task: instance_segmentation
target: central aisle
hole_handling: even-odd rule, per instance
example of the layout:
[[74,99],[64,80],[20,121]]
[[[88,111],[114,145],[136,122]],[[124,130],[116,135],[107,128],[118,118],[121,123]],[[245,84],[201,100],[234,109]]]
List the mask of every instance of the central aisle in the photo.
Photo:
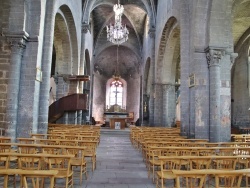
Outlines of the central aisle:
[[143,161],[141,155],[131,144],[129,137],[129,130],[108,130],[101,130],[101,140],[97,150],[97,167],[93,174],[89,174],[89,178],[87,181],[85,180],[83,187],[90,188],[154,188],[155,186],[149,178],[148,180],[147,170]]

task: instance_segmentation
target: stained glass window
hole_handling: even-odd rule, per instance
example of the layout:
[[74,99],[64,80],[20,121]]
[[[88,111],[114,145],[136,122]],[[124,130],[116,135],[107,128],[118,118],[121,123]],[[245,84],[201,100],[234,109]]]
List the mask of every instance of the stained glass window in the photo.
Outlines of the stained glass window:
[[116,104],[120,105],[120,106],[124,105],[122,103],[123,99],[122,101],[123,97],[123,86],[122,82],[118,81],[120,80],[116,80],[111,83],[110,92],[110,106]]

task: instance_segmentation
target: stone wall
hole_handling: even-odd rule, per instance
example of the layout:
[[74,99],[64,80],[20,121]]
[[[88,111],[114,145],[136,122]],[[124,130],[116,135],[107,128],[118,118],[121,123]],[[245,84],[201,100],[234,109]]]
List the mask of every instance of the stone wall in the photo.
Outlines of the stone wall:
[[[1,35],[0,36],[0,89],[0,128],[2,128],[5,126],[6,118],[6,101],[7,97],[8,79],[9,72],[10,54],[10,47],[5,37]],[[9,6],[8,0],[2,0],[4,1],[0,1],[0,28],[1,28],[0,32],[3,33],[3,31],[7,29],[8,25],[8,21],[9,11],[10,7]]]
[[134,121],[135,121],[139,118],[139,114],[140,98],[140,78],[131,78],[127,80],[127,112],[134,112]]
[[95,119],[97,121],[103,121],[103,115],[105,111],[106,106],[106,84],[107,78],[103,76],[96,73],[95,75],[94,73],[94,77],[93,94],[93,104],[92,115]]

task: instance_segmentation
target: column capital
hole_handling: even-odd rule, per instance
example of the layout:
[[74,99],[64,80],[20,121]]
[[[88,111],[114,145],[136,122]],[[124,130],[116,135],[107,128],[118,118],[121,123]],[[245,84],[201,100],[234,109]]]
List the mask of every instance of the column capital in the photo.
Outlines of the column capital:
[[235,60],[238,56],[238,53],[230,53],[232,54],[228,54],[230,55],[231,67],[231,69],[234,64]]
[[151,38],[155,38],[155,34],[156,30],[155,28],[150,28],[152,29],[149,29],[148,33],[150,37]]
[[214,66],[220,66],[220,61],[222,57],[223,56],[225,55],[225,51],[224,48],[211,48],[209,47],[205,50],[206,54],[207,62],[209,67]]
[[18,54],[18,52],[22,53],[23,49],[25,49],[26,45],[27,42],[29,37],[28,33],[27,33],[24,31],[20,33],[11,33],[4,35],[7,39],[8,44],[9,43],[13,53],[15,50]]
[[85,22],[83,23],[82,24],[82,33],[86,33],[85,34],[89,31],[90,31],[90,24],[89,24]]

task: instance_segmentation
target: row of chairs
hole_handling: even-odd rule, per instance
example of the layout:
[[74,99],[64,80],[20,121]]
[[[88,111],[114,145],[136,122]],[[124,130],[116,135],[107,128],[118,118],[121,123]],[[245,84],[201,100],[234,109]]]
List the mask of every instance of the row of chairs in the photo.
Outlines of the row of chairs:
[[[44,178],[49,176],[51,180],[50,183],[50,187],[54,187],[57,179],[65,179],[65,183],[64,187],[66,188],[73,187],[73,172],[72,168],[74,155],[53,155],[31,154],[19,154],[15,155],[6,153],[6,154],[0,153],[0,159],[1,169],[6,171],[7,176],[5,177],[5,184],[8,184],[9,181],[6,180],[9,176],[13,176],[14,180],[14,186],[16,186],[16,174],[19,174],[21,176],[20,187],[27,185],[27,178],[31,178],[32,186],[37,188],[40,187],[44,187],[44,182],[45,184]],[[14,155],[17,159],[17,167],[11,169],[10,164],[14,162],[10,159]],[[18,171],[21,170],[28,170],[30,173],[26,175],[24,180],[23,174]]]
[[[54,126],[49,126],[49,130],[47,134],[31,134],[32,138],[19,138],[16,140],[20,143],[11,143],[11,139],[0,137],[0,155],[4,160],[0,163],[8,166],[7,159],[10,164],[18,164],[13,166],[8,167],[8,172],[13,172],[13,170],[23,170],[25,169],[20,167],[21,161],[31,162],[28,165],[31,171],[33,169],[34,173],[47,171],[51,172],[57,168],[61,168],[56,175],[50,177],[53,184],[60,178],[65,179],[65,183],[64,187],[73,187],[73,174],[79,173],[80,184],[82,184],[83,175],[87,178],[87,163],[89,160],[92,164],[92,172],[96,167],[96,148],[100,140],[100,130],[92,127],[78,126],[52,125]],[[23,171],[15,171],[15,174],[23,173]],[[35,179],[31,178],[33,186],[35,185],[34,180]],[[54,136],[58,136],[57,138],[51,139]],[[76,133],[75,138],[72,133]],[[24,177],[20,179],[24,182]],[[3,157],[3,155],[10,155],[8,156]],[[67,170],[63,168],[67,166]],[[40,174],[42,178],[45,176]],[[26,183],[20,182],[24,185]],[[86,159],[90,158],[90,160]],[[68,159],[68,161],[64,160]],[[73,170],[77,168],[77,170]],[[38,174],[39,180],[40,178]]]
[[[185,187],[184,184],[188,187],[204,187],[206,181],[204,180],[213,178],[214,183],[216,187],[219,187],[221,182],[224,182],[224,186],[232,187],[231,186],[239,187],[243,176],[249,177],[250,171],[245,169],[248,168],[250,156],[249,154],[248,145],[244,145],[244,147],[239,147],[234,143],[232,144],[228,143],[227,147],[216,147],[212,148],[213,145],[207,142],[207,140],[200,140],[193,139],[193,140],[182,138],[179,135],[175,138],[171,137],[171,131],[165,132],[170,128],[149,128],[131,128],[131,136],[130,138],[132,143],[142,154],[148,170],[149,178],[152,174],[152,180],[156,183],[156,187],[164,187],[166,180],[172,180],[176,187]],[[230,153],[222,153],[222,151],[230,150]],[[243,156],[234,156],[242,153],[246,154]],[[150,129],[152,129],[153,134],[148,133]],[[196,146],[196,142],[204,146]],[[197,150],[204,150],[203,152],[194,152]],[[246,184],[248,187],[248,178],[246,178]],[[199,171],[202,169],[208,170],[204,172]],[[235,170],[243,167],[243,170]],[[165,137],[161,136],[164,131]],[[212,151],[214,152],[205,152],[205,150]],[[222,176],[227,179],[221,180]],[[226,155],[224,156],[218,156],[218,154]],[[182,181],[182,185],[180,185],[180,178]],[[230,147],[234,145],[234,149]],[[217,175],[212,176],[213,173]],[[193,181],[195,179],[199,181]],[[203,156],[208,155],[210,156]]]

